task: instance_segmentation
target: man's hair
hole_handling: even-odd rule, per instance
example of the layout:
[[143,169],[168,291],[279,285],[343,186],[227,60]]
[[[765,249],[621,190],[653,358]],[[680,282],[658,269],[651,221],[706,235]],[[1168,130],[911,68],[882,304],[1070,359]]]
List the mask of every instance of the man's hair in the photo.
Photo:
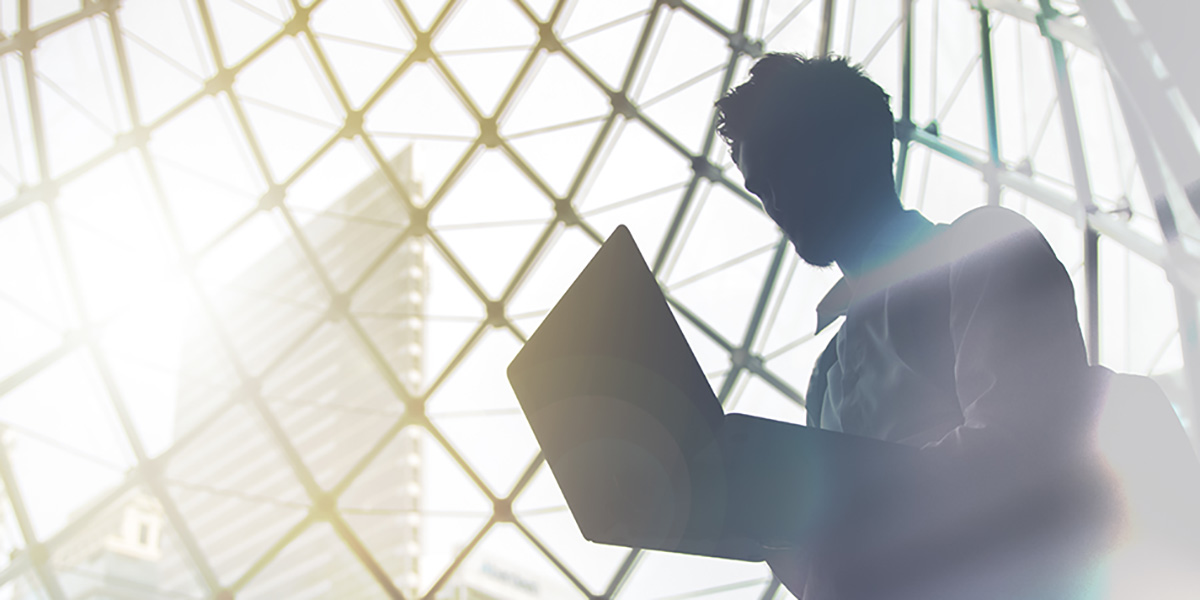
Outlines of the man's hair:
[[718,113],[717,130],[731,148],[736,142],[747,141],[778,150],[797,143],[810,151],[854,161],[868,174],[884,169],[891,175],[894,124],[887,93],[865,75],[861,67],[836,56],[808,58],[795,53],[768,53],[751,68],[749,80],[729,92],[717,102]]

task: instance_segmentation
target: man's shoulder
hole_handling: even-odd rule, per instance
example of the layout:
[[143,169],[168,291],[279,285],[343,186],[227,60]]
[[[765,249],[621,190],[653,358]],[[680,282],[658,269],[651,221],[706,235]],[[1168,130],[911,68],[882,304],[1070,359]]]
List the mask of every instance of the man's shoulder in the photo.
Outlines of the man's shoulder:
[[943,249],[952,256],[962,258],[995,251],[1001,251],[1028,244],[1046,244],[1045,239],[1037,228],[1024,216],[1010,209],[996,206],[983,206],[967,212],[953,221],[944,231],[943,242],[949,246]]
[[961,215],[952,222],[950,226],[957,230],[967,230],[975,232],[991,231],[1012,233],[1026,231],[1037,231],[1036,227],[1024,216],[1008,208],[988,205],[975,208]]

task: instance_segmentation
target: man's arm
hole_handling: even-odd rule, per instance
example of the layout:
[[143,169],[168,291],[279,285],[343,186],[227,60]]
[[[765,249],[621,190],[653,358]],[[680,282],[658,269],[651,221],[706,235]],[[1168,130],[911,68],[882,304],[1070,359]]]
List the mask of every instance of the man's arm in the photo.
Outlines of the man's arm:
[[951,531],[977,531],[983,541],[1003,530],[1013,534],[1043,527],[1064,527],[1061,513],[1084,471],[1089,435],[1097,418],[1099,398],[1093,391],[1070,278],[1044,237],[1023,217],[1005,209],[985,208],[966,214],[950,229],[961,257],[950,266],[950,329],[954,352],[955,390],[962,409],[963,423],[922,450],[943,469],[928,497],[931,523]]
[[1049,457],[1075,450],[1092,417],[1087,384],[1088,366],[1070,278],[1043,236],[1026,219],[1006,209],[988,208],[972,211],[955,223],[951,232],[963,257],[950,266],[950,328],[955,356],[955,385],[965,422],[924,449],[956,465],[973,468],[1007,465],[1035,468]]

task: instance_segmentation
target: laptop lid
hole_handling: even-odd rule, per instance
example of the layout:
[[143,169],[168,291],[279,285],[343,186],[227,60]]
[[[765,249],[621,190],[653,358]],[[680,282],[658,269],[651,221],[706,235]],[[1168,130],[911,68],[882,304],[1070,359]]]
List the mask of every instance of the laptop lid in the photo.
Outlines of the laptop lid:
[[614,231],[509,365],[508,378],[583,536],[597,542],[647,548],[680,549],[687,539],[714,540],[721,537],[726,498],[717,437],[724,413],[628,229],[621,225]]

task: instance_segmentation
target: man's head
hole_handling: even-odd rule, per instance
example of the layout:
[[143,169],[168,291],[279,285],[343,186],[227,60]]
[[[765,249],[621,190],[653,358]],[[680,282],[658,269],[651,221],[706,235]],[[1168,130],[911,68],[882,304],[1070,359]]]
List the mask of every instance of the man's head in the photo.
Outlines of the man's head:
[[888,94],[843,58],[806,58],[799,55],[770,53],[758,61],[750,71],[750,79],[718,100],[718,131],[729,144],[735,161],[745,177],[747,189],[759,197],[770,216],[783,228],[805,261],[824,267],[844,256],[846,246],[865,242],[856,236],[861,221],[898,204],[893,191],[892,157],[893,125]]

